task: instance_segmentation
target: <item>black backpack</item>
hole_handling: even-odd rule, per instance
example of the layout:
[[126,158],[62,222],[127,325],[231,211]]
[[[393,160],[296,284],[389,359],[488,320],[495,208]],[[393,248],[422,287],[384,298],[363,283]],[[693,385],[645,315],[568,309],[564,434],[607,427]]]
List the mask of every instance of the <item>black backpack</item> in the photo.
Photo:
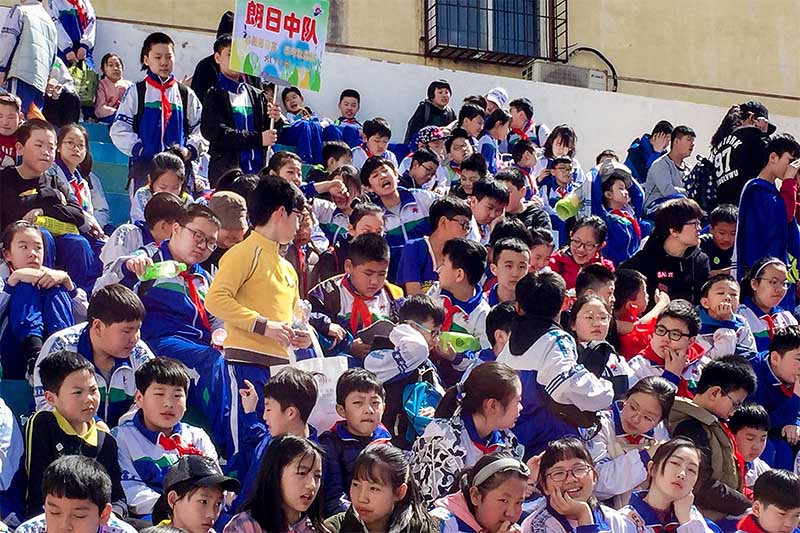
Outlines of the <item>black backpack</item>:
[[695,200],[705,212],[709,212],[714,209],[717,205],[716,177],[715,166],[713,160],[701,155],[697,155],[697,162],[690,172],[683,181],[689,198]]

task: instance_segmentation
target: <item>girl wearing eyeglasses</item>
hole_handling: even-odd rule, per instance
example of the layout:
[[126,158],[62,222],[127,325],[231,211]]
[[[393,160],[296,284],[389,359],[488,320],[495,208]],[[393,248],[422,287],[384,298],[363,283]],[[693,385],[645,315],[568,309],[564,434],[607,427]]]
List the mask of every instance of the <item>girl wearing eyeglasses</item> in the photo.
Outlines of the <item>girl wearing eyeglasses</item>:
[[698,477],[702,462],[702,455],[696,446],[689,440],[678,438],[666,442],[659,447],[648,465],[650,485],[649,490],[632,494],[630,503],[619,512],[625,517],[627,527],[641,533],[652,533],[677,530],[683,533],[711,533],[711,529],[707,525],[703,516],[693,504],[694,500],[693,489]]
[[609,410],[601,414],[600,431],[586,443],[592,456],[598,478],[595,490],[595,496],[617,510],[629,502],[631,492],[644,484],[648,476],[647,465],[660,444],[670,438],[663,422],[671,411],[675,396],[675,388],[673,384],[661,377],[649,377],[640,381],[629,390],[623,400],[614,403]]
[[597,477],[590,454],[580,439],[573,437],[566,437],[549,443],[542,455],[539,465],[538,487],[546,497],[539,501],[522,525],[522,531],[526,533],[574,533],[581,531],[624,533],[629,530],[622,515],[618,512],[604,505],[600,504],[594,494]]
[[605,245],[608,232],[607,224],[599,217],[595,215],[591,215],[578,220],[569,235],[569,241],[550,258],[550,268],[562,276],[565,280],[567,289],[574,289],[578,274],[585,265],[599,263],[614,271],[614,266],[612,262],[603,258],[600,252]]
[[757,352],[767,351],[775,329],[798,324],[790,309],[785,311],[780,305],[790,287],[795,288],[787,279],[788,275],[786,265],[780,260],[774,257],[764,257],[756,262],[741,283],[742,302],[737,312],[743,317],[750,327],[755,338]]

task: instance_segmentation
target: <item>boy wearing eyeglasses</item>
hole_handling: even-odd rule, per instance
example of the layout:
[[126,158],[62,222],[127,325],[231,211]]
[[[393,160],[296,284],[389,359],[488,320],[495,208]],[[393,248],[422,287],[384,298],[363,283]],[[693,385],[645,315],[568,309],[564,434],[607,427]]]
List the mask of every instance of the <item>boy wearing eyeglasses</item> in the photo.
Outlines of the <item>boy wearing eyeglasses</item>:
[[703,371],[699,379],[694,399],[676,397],[668,419],[668,428],[673,437],[686,437],[695,443],[703,455],[701,471],[695,486],[695,504],[705,517],[715,521],[723,531],[732,531],[736,519],[748,511],[752,503],[747,494],[753,495],[745,485],[746,464],[736,445],[734,437],[726,422],[734,412],[756,390],[756,376],[748,361],[740,356],[728,355],[710,363]]
[[794,470],[794,460],[800,444],[800,381],[797,377],[800,373],[800,326],[792,325],[775,331],[768,350],[750,361],[758,379],[758,386],[748,399],[763,406],[770,415],[770,425],[766,449],[761,457],[774,468]]
[[650,343],[642,352],[630,359],[629,363],[634,373],[630,379],[631,385],[648,376],[661,376],[676,385],[679,396],[690,397],[707,359],[703,357],[703,350],[695,341],[700,329],[700,317],[694,306],[685,300],[672,300],[658,316]]
[[697,341],[705,350],[705,356],[712,360],[716,359],[724,355],[735,354],[751,359],[757,352],[755,339],[748,323],[742,316],[736,313],[739,306],[740,296],[740,287],[737,281],[729,274],[717,274],[709,279],[703,287],[700,302],[700,311],[701,326]]

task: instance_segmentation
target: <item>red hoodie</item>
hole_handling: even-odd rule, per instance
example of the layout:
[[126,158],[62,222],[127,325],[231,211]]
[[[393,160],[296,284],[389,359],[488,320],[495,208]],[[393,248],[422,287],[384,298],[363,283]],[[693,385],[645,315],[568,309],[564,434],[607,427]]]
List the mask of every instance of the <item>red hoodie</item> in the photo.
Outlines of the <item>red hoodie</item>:
[[[557,251],[551,256],[549,265],[551,270],[561,275],[565,279],[567,289],[571,289],[575,287],[577,277],[582,267],[576,263],[568,247]],[[603,265],[613,272],[615,267],[612,262],[603,258],[598,251],[594,258],[585,264],[591,264],[598,263]]]

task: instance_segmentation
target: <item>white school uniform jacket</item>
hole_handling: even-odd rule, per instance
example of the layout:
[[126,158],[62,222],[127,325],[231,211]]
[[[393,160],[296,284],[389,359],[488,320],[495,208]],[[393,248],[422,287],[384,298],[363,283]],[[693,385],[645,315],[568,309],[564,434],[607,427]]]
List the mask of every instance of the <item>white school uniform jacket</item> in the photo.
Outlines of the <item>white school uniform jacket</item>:
[[589,526],[579,526],[575,527],[564,517],[553,510],[548,503],[547,498],[542,498],[534,504],[534,508],[523,523],[521,528],[523,533],[599,533],[603,532],[616,533],[636,533],[632,526],[619,512],[604,505],[598,505],[593,510],[594,524]]

